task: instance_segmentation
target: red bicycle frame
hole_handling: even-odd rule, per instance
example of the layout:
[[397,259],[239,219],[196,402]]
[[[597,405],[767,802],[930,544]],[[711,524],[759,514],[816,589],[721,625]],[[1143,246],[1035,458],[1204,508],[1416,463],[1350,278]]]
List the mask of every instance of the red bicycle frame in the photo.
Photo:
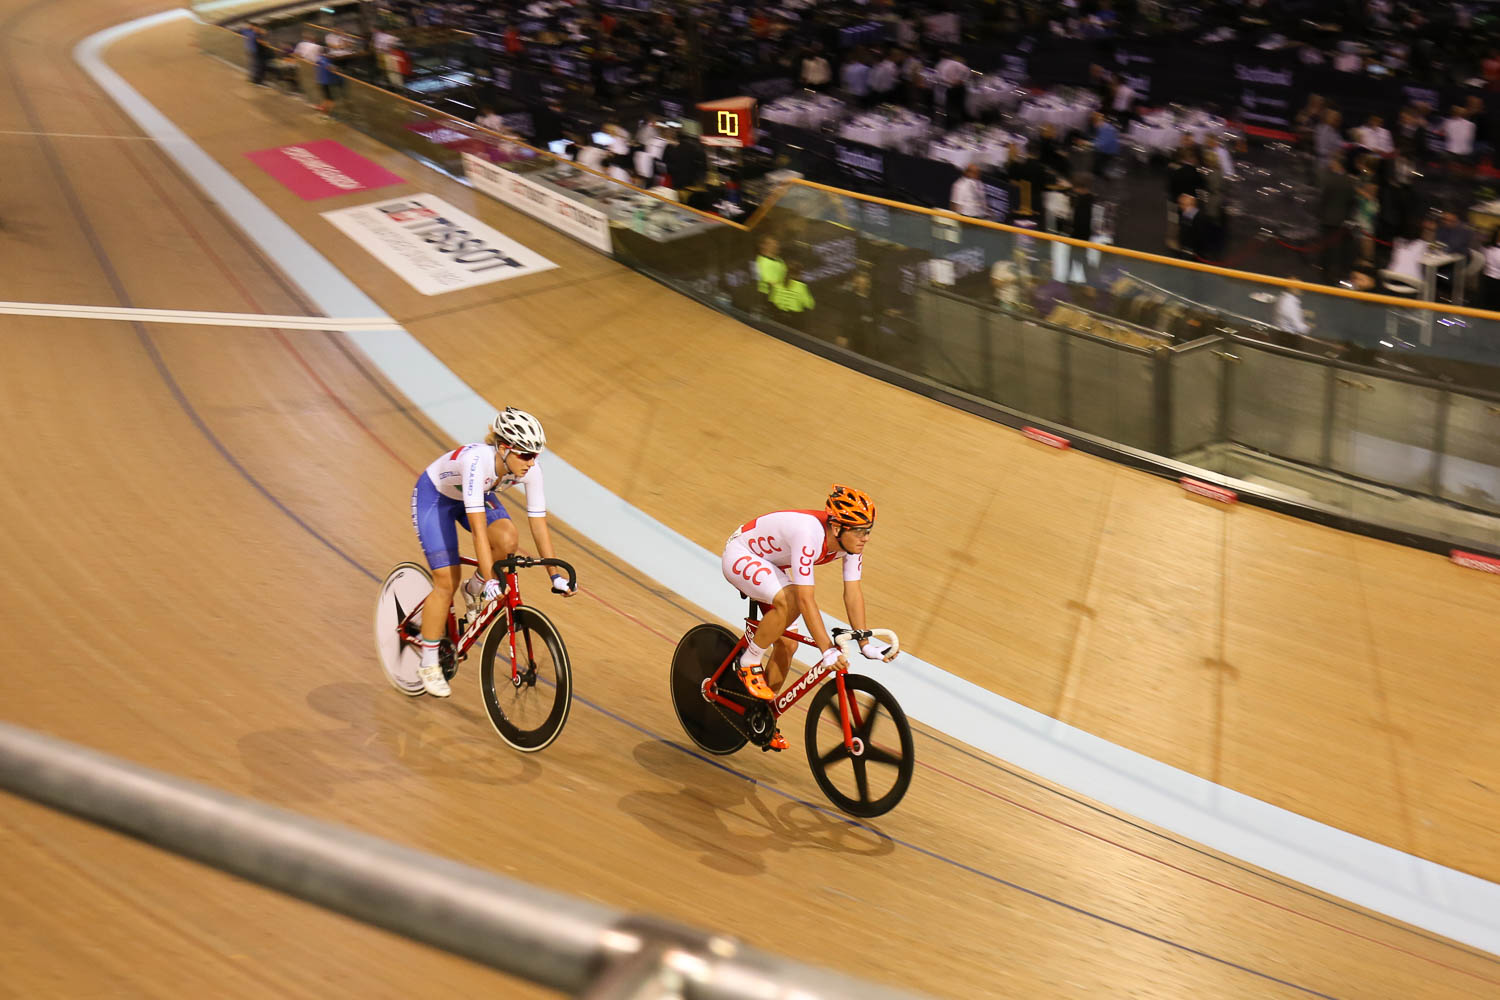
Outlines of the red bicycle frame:
[[[511,611],[522,605],[515,568],[510,568],[504,573],[506,585],[502,600],[487,603],[476,617],[460,635],[458,631],[458,620],[450,605],[446,625],[447,636],[453,646],[455,663],[464,660],[470,648],[503,610]],[[404,643],[414,645],[416,641],[411,629],[414,617],[421,611],[422,605],[418,604],[397,627]],[[515,641],[515,629],[508,627],[512,617],[507,614],[507,628],[509,636],[511,669],[513,682],[519,675]],[[461,565],[478,568],[477,560],[461,555]],[[530,631],[525,633],[527,659],[532,658]]]
[[[832,674],[836,679],[844,744],[852,749],[854,745],[853,727],[863,725],[857,702],[848,696],[844,681],[848,667],[828,666],[818,664],[802,674],[790,688],[770,702],[773,718],[779,718]],[[718,692],[717,682],[726,669],[730,669],[746,647],[748,638],[755,634],[759,622],[754,618],[745,618],[746,635],[742,636],[713,675],[703,682],[702,692],[705,699],[742,716],[746,715],[748,707],[741,702],[725,697]],[[817,648],[814,640],[788,628],[781,637],[793,639],[802,644]]]

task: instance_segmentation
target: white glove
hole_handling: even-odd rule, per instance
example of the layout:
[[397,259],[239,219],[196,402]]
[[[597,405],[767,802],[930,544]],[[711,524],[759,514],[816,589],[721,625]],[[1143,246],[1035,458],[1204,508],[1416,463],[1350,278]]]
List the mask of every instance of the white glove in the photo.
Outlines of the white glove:
[[824,667],[832,666],[844,657],[838,645],[834,645],[825,651],[820,659],[819,666]]
[[503,591],[503,587],[499,579],[495,578],[489,578],[484,581],[483,598],[486,603],[498,599]]
[[569,587],[568,579],[563,574],[551,574],[552,592],[564,596],[572,596],[577,592]]
[[873,638],[863,643],[860,648],[861,652],[865,658],[873,660],[884,660],[889,654],[892,647],[885,643]]

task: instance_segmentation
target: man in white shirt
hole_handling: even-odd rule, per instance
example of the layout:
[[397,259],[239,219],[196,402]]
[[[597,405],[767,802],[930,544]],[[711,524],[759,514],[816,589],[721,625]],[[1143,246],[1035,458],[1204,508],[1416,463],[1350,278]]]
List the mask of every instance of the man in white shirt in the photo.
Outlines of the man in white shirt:
[[1420,285],[1423,280],[1422,259],[1428,247],[1427,241],[1419,238],[1405,238],[1397,237],[1392,244],[1392,252],[1387,270],[1412,278]]
[[983,185],[980,179],[980,166],[976,163],[971,163],[966,167],[962,176],[953,183],[950,193],[950,211],[973,218],[987,218],[987,212]]
[[1370,115],[1365,125],[1353,130],[1353,137],[1355,142],[1366,149],[1383,156],[1394,153],[1394,144],[1391,134],[1383,125],[1383,119],[1378,115]]
[[295,57],[310,63],[316,64],[323,52],[323,46],[311,37],[306,37],[296,45],[293,51]]
[[822,91],[831,80],[831,71],[828,61],[822,54],[821,45],[815,44],[806,57],[802,60],[801,71],[801,82],[804,87],[816,91]]
[[1462,163],[1466,162],[1473,156],[1476,130],[1475,123],[1469,119],[1467,111],[1461,106],[1455,105],[1451,108],[1449,117],[1443,121],[1442,128],[1445,138],[1445,150],[1449,159]]
[[[950,121],[962,121],[964,117],[964,109],[966,94],[966,84],[972,72],[960,56],[945,52],[933,71],[934,83],[934,100],[935,110],[939,100],[943,101]],[[940,86],[944,90],[941,99],[937,91]]]
[[1137,94],[1129,83],[1122,78],[1118,78],[1118,84],[1114,92],[1111,108],[1116,114],[1117,119],[1122,122],[1122,126],[1133,118],[1133,109]]
[[852,102],[863,107],[868,103],[869,87],[869,68],[864,61],[863,53],[857,50],[848,57],[841,70],[842,87]]
[[900,50],[892,49],[877,63],[871,68],[868,81],[873,103],[881,103],[887,101],[898,83]]

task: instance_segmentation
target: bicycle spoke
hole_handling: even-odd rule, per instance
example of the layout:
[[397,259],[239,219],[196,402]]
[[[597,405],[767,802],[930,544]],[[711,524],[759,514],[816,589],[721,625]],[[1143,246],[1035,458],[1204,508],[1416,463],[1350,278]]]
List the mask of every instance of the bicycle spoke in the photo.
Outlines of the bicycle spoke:
[[881,706],[879,700],[873,700],[862,723],[855,723],[854,732],[868,744],[870,735],[880,711]]
[[836,761],[851,757],[848,747],[841,741],[834,745],[833,748],[819,758],[820,765],[826,768],[830,764]]
[[867,743],[865,756],[870,761],[898,767],[901,765],[903,758],[883,748]]
[[858,793],[858,798],[861,803],[868,803],[871,801],[864,757],[851,757]]

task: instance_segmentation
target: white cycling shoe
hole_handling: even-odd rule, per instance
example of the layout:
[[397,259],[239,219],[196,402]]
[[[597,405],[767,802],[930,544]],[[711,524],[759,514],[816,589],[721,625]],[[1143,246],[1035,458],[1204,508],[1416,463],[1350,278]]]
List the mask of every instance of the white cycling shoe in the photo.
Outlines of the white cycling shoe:
[[421,679],[422,686],[426,693],[435,697],[446,698],[451,695],[451,688],[444,675],[440,664],[435,663],[419,667],[418,673]]

